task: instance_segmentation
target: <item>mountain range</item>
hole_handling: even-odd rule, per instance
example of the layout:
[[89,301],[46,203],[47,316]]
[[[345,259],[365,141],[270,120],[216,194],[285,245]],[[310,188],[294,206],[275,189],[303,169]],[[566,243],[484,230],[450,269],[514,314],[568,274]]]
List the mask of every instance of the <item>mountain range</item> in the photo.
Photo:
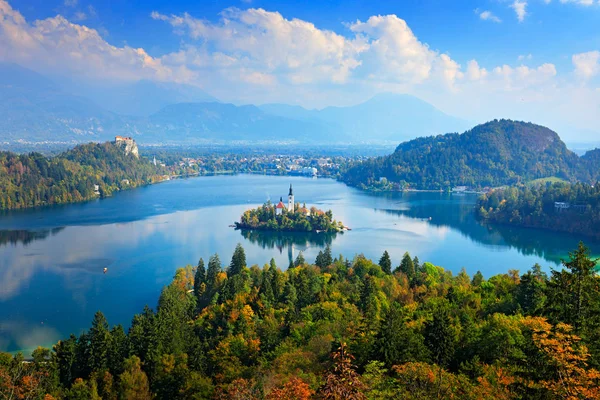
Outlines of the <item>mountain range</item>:
[[508,185],[552,177],[572,181],[594,182],[599,179],[600,150],[589,151],[581,157],[569,150],[556,132],[542,126],[524,122],[508,120],[495,120],[477,126],[461,134],[448,134],[418,138],[399,145],[391,155],[368,160],[352,167],[342,176],[342,180],[351,185],[369,189],[413,188],[420,189],[446,189],[462,185],[476,188]]
[[15,64],[0,64],[0,139],[5,142],[23,141],[36,142],[79,141],[101,141],[120,135],[131,136],[146,143],[190,143],[238,141],[257,142],[354,143],[398,142],[415,137],[463,130],[471,125],[467,122],[445,114],[431,105],[413,96],[384,93],[358,105],[345,107],[328,107],[321,110],[313,110],[283,104],[239,105],[223,103],[196,87],[182,84],[164,83],[143,80],[130,84],[97,84],[93,86],[70,82],[58,82]]

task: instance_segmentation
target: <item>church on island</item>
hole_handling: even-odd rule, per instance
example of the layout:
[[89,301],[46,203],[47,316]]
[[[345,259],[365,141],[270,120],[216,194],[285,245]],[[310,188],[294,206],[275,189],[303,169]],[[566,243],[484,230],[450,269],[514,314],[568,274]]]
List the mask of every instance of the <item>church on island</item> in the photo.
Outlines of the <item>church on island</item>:
[[[290,184],[289,192],[288,197],[288,202],[287,206],[283,203],[283,199],[284,198],[280,197],[280,202],[276,206],[276,215],[282,215],[285,208],[287,211],[293,213],[295,210],[295,203],[292,185]],[[297,210],[303,213],[308,216],[310,216],[310,211],[306,207],[302,207]]]
[[306,206],[295,202],[295,198],[292,185],[290,185],[287,202],[287,206],[281,197],[279,203],[274,204],[269,201],[261,206],[254,209],[246,210],[241,216],[239,222],[235,222],[232,226],[238,229],[295,232],[340,232],[348,229],[341,222],[334,220],[331,210],[325,212],[314,207],[309,210]]

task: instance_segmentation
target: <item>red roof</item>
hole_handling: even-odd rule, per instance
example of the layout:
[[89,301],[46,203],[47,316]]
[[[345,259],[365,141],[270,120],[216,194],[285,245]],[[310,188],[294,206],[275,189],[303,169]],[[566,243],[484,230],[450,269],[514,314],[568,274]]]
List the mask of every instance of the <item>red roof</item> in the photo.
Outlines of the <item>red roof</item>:
[[276,208],[286,208],[284,204],[282,204],[284,203],[280,201],[276,206]]

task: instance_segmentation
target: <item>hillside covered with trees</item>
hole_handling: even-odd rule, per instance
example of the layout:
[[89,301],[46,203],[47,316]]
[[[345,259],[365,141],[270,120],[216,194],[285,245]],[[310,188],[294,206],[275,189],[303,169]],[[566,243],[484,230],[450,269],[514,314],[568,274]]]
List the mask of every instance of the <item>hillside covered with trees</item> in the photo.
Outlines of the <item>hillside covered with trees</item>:
[[[546,229],[584,235],[600,240],[600,231],[598,227],[600,223],[600,185],[593,186],[581,183],[572,184],[556,182],[498,189],[484,195],[478,200],[478,216],[488,222]],[[558,209],[556,203],[563,203]]]
[[422,189],[449,189],[456,186],[466,186],[474,188],[493,187],[515,184],[541,178],[555,177],[570,181],[577,180],[588,182],[598,179],[598,169],[600,158],[593,151],[581,158],[567,148],[556,133],[547,128],[535,124],[508,120],[495,120],[475,127],[462,134],[454,133],[420,138],[400,144],[394,153],[388,156],[375,158],[356,164],[345,171],[341,179],[348,184],[365,189],[395,190],[407,188]]
[[[15,209],[76,202],[110,195],[113,191],[126,189],[153,182],[159,178],[160,169],[151,164],[148,160],[138,158],[131,154],[126,154],[120,146],[109,142],[101,144],[93,143],[80,145],[55,157],[46,157],[38,153],[16,154],[9,152],[0,152],[0,209]],[[99,194],[95,194],[95,185],[99,185]]]
[[218,255],[177,271],[171,284],[163,289],[155,311],[147,307],[133,319],[127,333],[122,326],[111,327],[101,312],[95,314],[91,328],[79,336],[73,335],[57,343],[52,350],[37,348],[30,363],[23,363],[21,355],[0,354],[0,393],[4,398],[59,399],[298,399],[600,399],[600,281],[586,248],[581,244],[564,263],[564,269],[545,274],[538,264],[524,274],[514,270],[485,279],[480,272],[471,277],[463,271],[456,275],[406,254],[402,260],[391,260],[386,251],[377,264],[359,255],[352,260],[340,256],[332,260],[331,251],[322,252],[312,266],[301,256],[284,272],[273,261],[263,267],[246,265],[244,249],[238,245],[228,267],[223,268]]

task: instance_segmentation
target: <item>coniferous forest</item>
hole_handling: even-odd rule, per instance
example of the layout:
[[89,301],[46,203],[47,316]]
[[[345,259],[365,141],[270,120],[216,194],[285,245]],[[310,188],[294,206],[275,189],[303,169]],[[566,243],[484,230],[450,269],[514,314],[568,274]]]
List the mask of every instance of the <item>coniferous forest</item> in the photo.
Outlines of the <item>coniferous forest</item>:
[[224,267],[218,254],[177,271],[171,284],[162,290],[156,309],[147,308],[135,315],[127,332],[120,326],[111,326],[101,312],[96,313],[89,331],[60,340],[52,349],[37,348],[31,362],[24,362],[21,355],[0,354],[0,393],[3,398],[62,399],[472,399],[600,399],[600,281],[586,247],[582,243],[564,262],[563,269],[545,273],[538,264],[524,272],[513,270],[491,277],[451,272],[407,254],[400,260],[392,260],[386,251],[376,263],[360,255],[353,258],[333,257],[328,246],[312,265],[301,255],[285,272],[274,264],[247,266],[243,248],[238,245],[229,264]]
[[[150,183],[159,178],[160,169],[152,165],[148,160],[140,159],[131,154],[126,154],[122,148],[110,142],[100,144],[94,143],[80,145],[55,157],[46,157],[38,153],[16,154],[9,152],[0,152],[0,209],[16,209],[89,200],[94,198],[107,196],[117,190],[123,190]],[[98,184],[98,194],[94,186]]]

